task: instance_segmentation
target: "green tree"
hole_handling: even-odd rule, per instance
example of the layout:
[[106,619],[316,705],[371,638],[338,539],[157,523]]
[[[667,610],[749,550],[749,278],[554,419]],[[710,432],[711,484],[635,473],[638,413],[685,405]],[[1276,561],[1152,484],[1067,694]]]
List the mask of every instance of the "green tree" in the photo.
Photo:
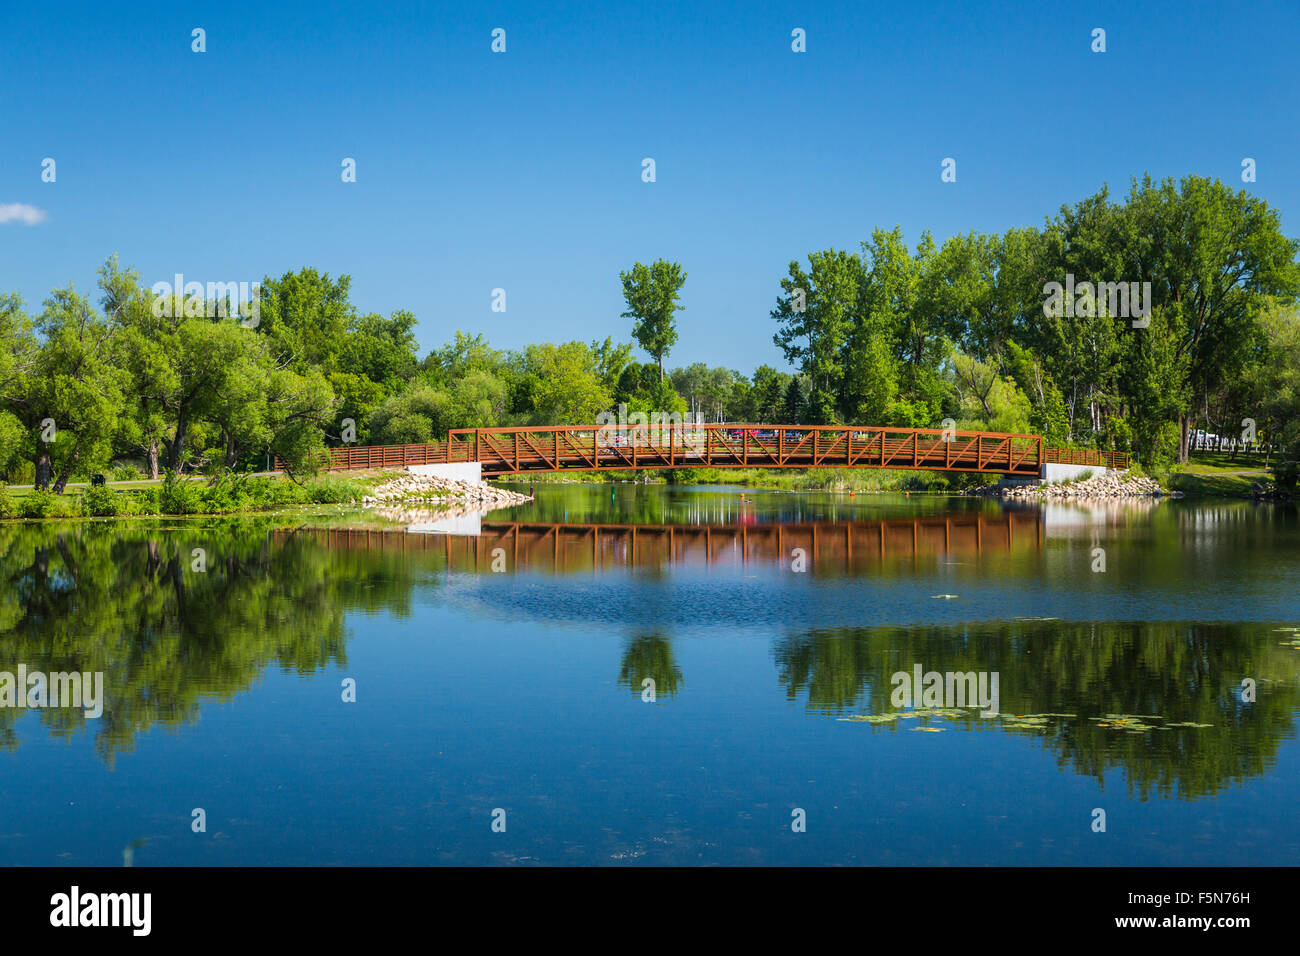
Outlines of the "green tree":
[[26,424],[33,441],[37,484],[45,488],[52,480],[54,493],[61,494],[74,471],[85,472],[107,463],[111,456],[112,441],[124,408],[124,372],[112,364],[112,328],[85,299],[70,287],[52,292],[36,324],[42,340],[32,373],[32,395],[27,407]]
[[1300,458],[1300,312],[1293,306],[1280,306],[1275,303],[1261,314],[1260,320],[1265,342],[1264,348],[1247,367],[1235,390],[1235,413],[1229,421],[1233,428],[1231,435],[1237,435],[1236,427],[1249,417],[1255,421],[1259,437],[1272,448],[1276,446],[1279,459],[1275,465],[1275,473],[1280,483],[1288,487],[1296,486],[1297,462]]
[[473,369],[484,369],[498,375],[507,363],[507,357],[504,352],[492,348],[480,333],[472,336],[457,330],[453,341],[430,353],[421,364],[422,369],[428,373],[434,382],[449,382]]
[[784,424],[785,400],[785,392],[792,378],[789,373],[781,372],[768,365],[761,365],[755,370],[752,380],[753,417],[756,422],[776,424]]
[[405,310],[397,310],[388,318],[373,313],[355,316],[342,335],[337,351],[337,369],[340,373],[362,376],[389,392],[397,390],[417,372],[418,366],[414,329],[417,323],[414,314]]
[[99,279],[102,307],[115,325],[114,346],[114,363],[127,373],[124,416],[120,424],[119,436],[123,444],[144,454],[149,477],[157,479],[160,473],[160,450],[167,439],[173,421],[166,407],[167,397],[175,394],[179,384],[174,358],[176,328],[182,318],[155,314],[155,298],[140,286],[138,271],[122,268],[115,254],[100,268]]
[[[270,338],[280,364],[301,369],[312,367],[321,368],[327,374],[333,371],[357,371],[340,367],[339,360],[348,330],[354,327],[354,310],[349,301],[350,277],[345,274],[335,281],[311,268],[305,268],[296,273],[287,272],[279,279],[265,278],[261,285],[260,308],[257,331]],[[401,327],[405,319],[401,318],[389,332],[401,338]]]
[[634,319],[633,336],[641,347],[654,358],[658,366],[660,381],[664,379],[663,360],[678,340],[674,313],[684,308],[679,302],[681,288],[688,277],[679,264],[660,259],[648,266],[637,261],[631,270],[620,273],[627,310],[621,316]]
[[508,401],[508,390],[504,381],[485,369],[477,368],[468,371],[450,384],[434,385],[416,378],[401,392],[388,398],[374,410],[370,422],[373,439],[381,443],[419,443],[444,439],[449,429],[494,427],[502,423]]
[[590,346],[594,359],[597,372],[602,382],[611,393],[617,390],[623,373],[633,364],[632,355],[632,345],[628,343],[615,344],[608,335],[603,342],[593,341]]
[[[632,361],[620,374],[617,385],[613,390],[614,402],[631,404],[642,398],[659,394],[660,387],[665,385],[672,386],[667,382],[663,382],[659,379],[657,367],[651,363],[639,363]],[[647,406],[646,410],[655,410],[661,406]]]
[[789,263],[789,276],[780,282],[784,293],[771,314],[780,327],[773,340],[782,350],[788,362],[798,367],[808,378],[811,390],[805,404],[805,415],[810,423],[829,423],[835,421],[842,402],[846,345],[860,317],[862,305],[860,296],[865,280],[861,259],[855,254],[832,249],[809,254],[810,271],[805,273],[796,260]]
[[34,367],[38,350],[31,321],[24,311],[21,298],[15,294],[0,294],[0,472],[7,474],[23,453],[25,438],[25,428],[19,416],[27,406],[30,396],[30,375]]
[[1064,398],[1046,370],[1045,366],[1035,353],[1012,341],[1007,343],[1007,364],[1011,372],[1011,377],[1020,389],[1030,398],[1031,408],[1029,418],[1030,430],[1042,434],[1047,441],[1053,444],[1065,444],[1069,439],[1069,423]]
[[539,424],[583,424],[594,423],[598,414],[612,405],[612,396],[603,379],[597,363],[597,357],[586,343],[574,341],[556,345],[530,345],[524,350],[523,377],[528,411],[533,422]]
[[1033,408],[1028,398],[1012,381],[1001,376],[994,365],[960,353],[955,353],[952,362],[953,377],[960,404],[959,428],[1021,434],[1030,432],[1030,417]]

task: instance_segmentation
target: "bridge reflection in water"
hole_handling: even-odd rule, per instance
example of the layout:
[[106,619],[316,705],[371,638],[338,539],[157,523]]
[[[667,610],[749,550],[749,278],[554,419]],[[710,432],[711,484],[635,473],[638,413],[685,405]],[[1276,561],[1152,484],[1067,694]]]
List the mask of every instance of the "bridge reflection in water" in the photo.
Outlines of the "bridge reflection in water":
[[890,560],[1041,548],[1044,535],[1042,514],[1032,511],[853,521],[708,524],[639,524],[483,521],[480,535],[410,533],[404,529],[324,529],[313,532],[333,547],[349,549],[392,549],[443,554],[449,569],[464,572],[491,572],[494,566],[508,570],[572,573],[619,568],[655,569],[678,565],[711,566],[790,565],[796,548],[804,551],[809,572],[850,571]]

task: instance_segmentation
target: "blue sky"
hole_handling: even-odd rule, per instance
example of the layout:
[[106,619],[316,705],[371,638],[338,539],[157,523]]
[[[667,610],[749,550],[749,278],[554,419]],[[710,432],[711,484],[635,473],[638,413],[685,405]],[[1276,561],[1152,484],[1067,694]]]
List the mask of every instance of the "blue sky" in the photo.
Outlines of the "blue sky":
[[[180,272],[197,281],[253,280],[306,266],[353,276],[353,302],[364,311],[413,310],[423,353],[461,330],[484,332],[499,348],[575,338],[631,338],[617,273],[639,259],[674,258],[689,273],[671,367],[699,360],[748,372],[764,361],[783,367],[769,313],[790,260],[830,246],[855,249],[875,226],[902,225],[908,239],[1032,225],[1106,184],[1123,193],[1131,176],[1202,174],[1239,186],[1243,156],[1259,164],[1253,191],[1280,210],[1286,233],[1300,235],[1297,181],[1300,3],[773,3],[747,2],[533,3],[23,3],[0,0],[0,204],[28,204],[46,213],[41,223],[0,222],[0,290],[20,292],[33,312],[57,284],[91,290],[97,267],[114,251],[150,285]],[[1107,29],[1107,53],[1090,52],[1092,28]],[[340,182],[342,158],[357,159],[357,183]],[[957,159],[957,183],[940,182],[942,158]],[[192,28],[207,30],[207,53],[190,52]],[[494,27],[507,30],[507,53],[489,51]],[[57,182],[40,182],[44,157],[57,160]],[[793,28],[807,30],[807,53],[791,52]],[[656,160],[657,182],[641,182],[642,158]],[[489,310],[496,287],[507,289],[506,313]]]

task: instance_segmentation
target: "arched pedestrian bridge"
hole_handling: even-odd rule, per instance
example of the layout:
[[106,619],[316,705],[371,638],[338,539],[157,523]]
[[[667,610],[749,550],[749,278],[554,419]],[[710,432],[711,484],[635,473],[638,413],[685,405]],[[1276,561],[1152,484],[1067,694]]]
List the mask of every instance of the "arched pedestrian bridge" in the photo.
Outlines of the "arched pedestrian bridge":
[[700,468],[856,468],[955,471],[1039,478],[1048,464],[1128,468],[1127,453],[1047,448],[1039,435],[915,428],[741,424],[514,426],[450,431],[447,442],[400,445],[348,446],[331,450],[328,470],[381,468],[466,463],[480,465],[483,477],[549,472]]

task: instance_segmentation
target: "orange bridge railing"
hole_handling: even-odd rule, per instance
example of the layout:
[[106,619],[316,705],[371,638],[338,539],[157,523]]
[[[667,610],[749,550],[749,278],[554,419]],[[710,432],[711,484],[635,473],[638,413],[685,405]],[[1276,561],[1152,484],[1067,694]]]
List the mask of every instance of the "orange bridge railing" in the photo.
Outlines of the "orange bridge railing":
[[680,468],[857,468],[959,471],[1037,477],[1044,462],[1128,468],[1128,454],[1080,449],[1045,449],[1041,435],[887,427],[702,424],[668,425],[609,425],[518,426],[452,430],[445,442],[398,445],[354,446],[331,449],[328,470],[398,468],[413,465],[479,462],[484,476],[548,472]]

